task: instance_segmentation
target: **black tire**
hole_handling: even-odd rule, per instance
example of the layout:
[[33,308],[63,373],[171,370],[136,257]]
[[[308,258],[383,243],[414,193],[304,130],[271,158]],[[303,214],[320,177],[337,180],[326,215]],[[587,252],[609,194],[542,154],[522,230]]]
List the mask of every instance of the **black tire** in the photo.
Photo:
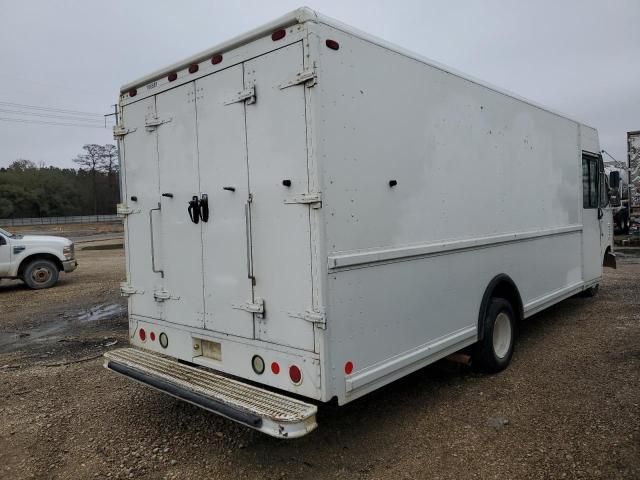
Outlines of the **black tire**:
[[592,298],[596,296],[599,290],[599,285],[595,285],[583,291],[584,297],[588,298]]
[[[496,373],[505,369],[509,364],[513,354],[516,332],[516,315],[511,304],[506,299],[494,297],[490,300],[484,320],[484,334],[483,339],[476,343],[473,354],[473,364],[479,369],[488,373]],[[500,315],[500,323],[498,336],[494,342],[494,333],[496,326],[496,321]],[[508,321],[508,328],[503,322]]]
[[23,275],[23,280],[30,289],[43,289],[52,287],[57,283],[59,275],[59,270],[55,263],[46,259],[36,259],[32,261],[25,267]]

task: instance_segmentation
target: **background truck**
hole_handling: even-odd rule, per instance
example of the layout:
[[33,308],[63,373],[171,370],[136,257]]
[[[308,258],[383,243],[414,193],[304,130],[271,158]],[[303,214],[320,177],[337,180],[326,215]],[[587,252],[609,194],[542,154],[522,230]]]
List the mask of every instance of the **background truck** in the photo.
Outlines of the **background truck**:
[[[105,354],[106,368],[274,436],[293,439],[315,429],[316,401],[345,404],[461,349],[470,349],[478,366],[492,373],[506,368],[512,356],[517,322],[577,293],[595,290],[602,279],[603,258],[611,259],[612,221],[597,130],[305,8],[122,87],[119,101],[120,117],[114,133],[120,144],[123,200],[118,212],[125,217],[127,277],[120,290],[129,300],[130,347]],[[450,196],[450,178],[457,178],[465,195]]]
[[631,213],[635,213],[635,209],[640,208],[640,130],[638,131],[632,131],[627,133],[628,160],[629,170],[629,181],[628,181],[630,190],[629,192],[631,204]]
[[628,179],[629,177],[629,171],[624,163],[616,161],[605,162],[604,167],[607,182],[610,192],[610,204],[612,211],[614,226],[618,231],[625,234],[629,233],[630,210],[629,205],[629,194],[630,192]]
[[73,241],[61,237],[38,235],[25,235],[13,234],[0,228],[0,278],[13,278],[22,279],[31,289],[40,289],[52,287],[57,283],[60,272],[70,273],[76,269],[77,265]]

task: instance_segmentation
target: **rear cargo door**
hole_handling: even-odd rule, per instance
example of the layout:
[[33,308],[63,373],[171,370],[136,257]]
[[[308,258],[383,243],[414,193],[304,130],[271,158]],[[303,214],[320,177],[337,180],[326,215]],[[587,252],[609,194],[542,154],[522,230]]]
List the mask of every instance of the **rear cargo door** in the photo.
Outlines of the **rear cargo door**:
[[129,287],[134,293],[129,296],[129,314],[158,319],[161,314],[161,307],[154,299],[153,293],[161,284],[161,274],[153,271],[152,260],[150,219],[157,211],[159,192],[159,182],[157,158],[157,140],[155,131],[146,131],[145,126],[146,119],[155,117],[155,97],[150,97],[125,106],[122,113],[122,124],[126,125],[128,131],[120,141],[121,156],[123,165],[123,185],[125,194],[122,200],[130,209],[125,221],[126,228],[127,280]]
[[265,315],[256,315],[256,337],[265,341],[312,351],[314,347],[314,325],[303,318],[312,305],[311,245],[310,234],[310,205],[304,202],[305,195],[310,193],[307,160],[305,102],[306,89],[303,83],[282,88],[284,84],[303,71],[303,49],[301,41],[244,63],[244,89],[255,88],[255,102],[245,104],[246,114],[249,190],[251,195],[250,214],[253,275],[255,279],[254,299],[264,299]]
[[198,147],[200,162],[200,180],[202,193],[207,195],[210,207],[210,217],[208,222],[202,224],[205,325],[207,329],[236,336],[254,338],[254,324],[252,280],[250,274],[250,249],[249,200],[245,122],[245,104],[237,95],[243,90],[243,66],[239,64],[196,81],[198,133]]
[[202,264],[201,222],[193,223],[188,212],[189,202],[194,196],[200,200],[198,166],[195,95],[195,86],[192,82],[156,95],[156,118],[151,123],[156,125],[147,128],[157,130],[157,145],[160,174],[159,180],[161,208],[159,212],[154,212],[152,225],[156,240],[157,263],[163,274],[163,289],[154,293],[157,301],[163,304],[163,318],[167,321],[200,328],[204,327]]

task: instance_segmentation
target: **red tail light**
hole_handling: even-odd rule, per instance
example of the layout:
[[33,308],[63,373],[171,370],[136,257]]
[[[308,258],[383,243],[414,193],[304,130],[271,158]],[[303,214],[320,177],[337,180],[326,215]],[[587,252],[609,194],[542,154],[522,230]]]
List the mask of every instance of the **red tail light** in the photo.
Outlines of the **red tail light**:
[[221,54],[217,54],[213,56],[211,60],[211,63],[215,65],[221,63],[223,59],[223,57]]
[[280,367],[278,363],[276,362],[272,362],[271,367],[271,369],[272,373],[276,375],[280,373]]
[[168,81],[171,82],[175,81],[177,78],[177,73],[175,72],[173,72],[168,75]]
[[128,93],[130,97],[135,97],[137,94],[137,89],[134,88],[130,90],[129,91]]
[[345,365],[344,370],[347,375],[351,374],[353,370],[353,364],[351,361],[347,361]]
[[144,342],[146,339],[146,333],[144,329],[142,328],[140,328],[139,331],[139,336],[140,340]]
[[150,332],[150,335],[149,336],[151,341],[155,341],[156,336],[154,332]]
[[291,381],[296,385],[301,383],[302,381],[302,374],[300,368],[295,365],[292,365],[289,369],[289,373]]
[[191,64],[188,69],[189,73],[196,73],[199,69],[199,65],[197,64]]

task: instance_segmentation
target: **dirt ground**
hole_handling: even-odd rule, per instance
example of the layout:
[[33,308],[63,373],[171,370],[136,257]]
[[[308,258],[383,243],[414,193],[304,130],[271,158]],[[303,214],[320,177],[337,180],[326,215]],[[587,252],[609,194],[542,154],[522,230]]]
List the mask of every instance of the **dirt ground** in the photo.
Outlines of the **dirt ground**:
[[523,323],[511,367],[500,375],[486,376],[446,362],[438,363],[344,407],[321,405],[318,414],[319,429],[302,439],[286,441],[274,439],[110,373],[102,368],[101,353],[127,343],[126,305],[117,293],[123,273],[123,250],[82,250],[78,245],[79,270],[63,277],[57,287],[44,291],[28,291],[18,281],[0,283],[0,478],[114,478],[417,479],[605,479],[640,478],[640,261],[630,249],[622,258],[618,271],[606,270],[605,282],[596,298],[572,298]]

